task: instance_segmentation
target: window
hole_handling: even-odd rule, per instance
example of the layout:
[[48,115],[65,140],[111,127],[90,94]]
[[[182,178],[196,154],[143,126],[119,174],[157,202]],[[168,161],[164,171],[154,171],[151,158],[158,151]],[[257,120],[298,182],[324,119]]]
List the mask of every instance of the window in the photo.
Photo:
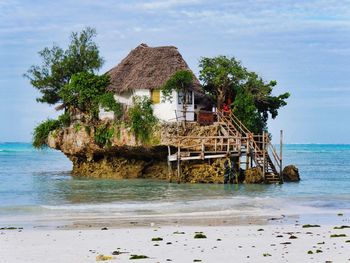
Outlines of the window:
[[[193,93],[194,92],[190,91],[186,93],[186,101],[185,101],[187,105],[192,105],[192,99]],[[182,91],[179,91],[178,94],[178,104],[183,104],[184,100],[184,95]]]
[[160,103],[160,91],[159,89],[157,90],[151,90],[151,100],[153,104],[157,104]]

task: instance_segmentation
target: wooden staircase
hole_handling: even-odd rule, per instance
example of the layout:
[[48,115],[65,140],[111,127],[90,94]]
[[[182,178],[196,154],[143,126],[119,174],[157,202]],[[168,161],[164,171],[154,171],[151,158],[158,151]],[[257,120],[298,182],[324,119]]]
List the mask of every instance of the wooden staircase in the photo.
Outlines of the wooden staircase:
[[[217,112],[217,121],[219,125],[219,132],[218,136],[172,136],[173,143],[168,146],[168,158],[169,168],[171,162],[177,162],[177,166],[178,178],[180,178],[180,161],[200,160],[237,157],[246,156],[246,169],[253,166],[260,168],[263,173],[265,183],[283,183],[281,174],[282,160],[281,154],[278,155],[267,134],[255,135],[247,129],[241,121],[232,113],[228,114]],[[173,154],[175,144],[178,149]]]
[[247,155],[245,156],[252,155],[255,165],[260,168],[263,172],[264,178],[266,183],[283,183],[281,172],[282,160],[280,156],[279,157],[275,148],[272,144],[267,134],[259,135],[254,135],[233,113],[227,114],[218,111],[217,115],[219,123],[226,136],[233,136],[242,138],[241,141],[241,151]]

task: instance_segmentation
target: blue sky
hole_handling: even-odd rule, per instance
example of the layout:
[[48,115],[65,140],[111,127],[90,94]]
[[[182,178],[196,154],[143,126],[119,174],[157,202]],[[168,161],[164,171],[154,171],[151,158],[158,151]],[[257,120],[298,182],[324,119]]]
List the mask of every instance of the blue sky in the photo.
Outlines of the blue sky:
[[282,110],[277,118],[269,123],[270,130],[277,140],[279,130],[284,129],[286,143],[350,143],[350,1],[320,0],[316,1],[280,0],[239,0],[235,1],[183,0],[153,0],[149,1],[131,0],[126,1],[108,0],[70,0],[50,1],[0,0],[0,141],[30,141],[33,127],[42,120],[58,115],[51,106],[34,102],[38,94],[22,76],[31,65],[40,63],[37,51],[56,43],[64,48],[67,44],[70,31],[78,31],[87,26],[95,27],[98,32],[97,42],[106,61],[101,73],[115,65],[132,49],[143,42],[151,46],[174,45],[178,47],[183,56],[195,73],[198,73],[198,61],[201,56],[232,55],[241,60],[246,67],[257,72],[267,80],[275,79],[278,83],[275,94],[289,91],[292,95],[288,101],[288,105]]

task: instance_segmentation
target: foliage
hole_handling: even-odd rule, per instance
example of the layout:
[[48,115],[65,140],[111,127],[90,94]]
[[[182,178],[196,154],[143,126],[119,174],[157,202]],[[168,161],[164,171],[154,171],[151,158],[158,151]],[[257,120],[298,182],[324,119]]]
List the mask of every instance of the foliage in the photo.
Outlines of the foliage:
[[47,139],[50,132],[55,130],[59,128],[61,125],[61,124],[58,120],[46,119],[48,120],[42,122],[34,129],[32,145],[36,148],[39,149],[44,148],[47,144]]
[[[172,98],[172,92],[175,91],[179,92],[183,92],[184,95],[183,98],[186,98],[185,94],[186,94],[193,85],[193,80],[194,76],[193,76],[192,72],[191,72],[187,70],[181,70],[179,71],[178,71],[166,82],[162,88],[162,93],[164,97],[165,100],[171,100]],[[183,104],[189,103],[185,101]]]
[[152,133],[153,129],[156,124],[158,120],[153,114],[152,103],[150,99],[145,96],[141,97],[135,96],[133,99],[133,106],[129,109],[128,113],[129,121],[129,125],[131,129],[135,136],[136,140],[139,140],[144,143],[148,142]]
[[100,96],[99,97],[99,102],[100,106],[101,106],[108,111],[110,111],[114,112],[115,116],[116,119],[120,119],[122,116],[123,112],[122,105],[119,103],[117,103],[112,92],[106,91],[105,92],[105,93]]
[[254,103],[254,99],[252,95],[248,92],[243,89],[240,89],[236,97],[233,108],[233,112],[237,117],[251,132],[255,133],[259,133],[266,128],[266,125],[261,119],[257,109]]
[[75,122],[74,127],[75,132],[79,132],[80,131],[82,127],[81,123],[76,123]]
[[218,110],[222,108],[224,102],[230,97],[235,97],[236,94],[239,87],[244,80],[246,75],[246,69],[242,66],[240,61],[233,57],[230,58],[225,56],[217,56],[219,57],[210,58],[202,57],[199,62],[200,72],[199,78],[203,83],[203,88],[206,93],[212,97],[214,101],[216,101]]
[[96,30],[88,27],[79,33],[74,31],[71,35],[69,47],[65,50],[55,44],[51,49],[47,47],[40,51],[39,55],[42,61],[41,65],[32,65],[24,76],[28,78],[33,87],[35,87],[43,95],[36,101],[50,104],[54,104],[61,101],[60,92],[63,87],[70,82],[71,77],[75,74],[81,72],[86,72],[93,73],[100,69],[103,64],[103,59],[100,57],[98,48],[93,39],[96,35]]
[[112,143],[112,139],[114,134],[114,128],[107,125],[103,125],[95,128],[94,139],[97,144],[102,147],[110,147]]
[[262,120],[266,123],[268,119],[268,112],[274,120],[278,114],[278,109],[282,107],[287,105],[286,100],[291,95],[287,92],[282,94],[278,96],[272,96],[273,87],[277,86],[277,81],[271,81],[267,83],[263,81],[263,79],[253,72],[249,72],[247,76],[247,81],[243,86],[246,91],[253,95],[254,103],[258,111],[261,115]]
[[[186,116],[187,106],[187,104],[192,103],[186,100],[188,100],[188,93],[191,92],[190,89],[193,85],[193,77],[194,79],[193,73],[187,70],[181,70],[179,71],[178,71],[166,82],[162,88],[162,93],[164,97],[164,100],[168,100],[171,101],[173,91],[177,91],[178,93],[182,93],[182,99],[181,103],[183,108],[183,116]],[[180,95],[179,98],[180,100]]]
[[89,136],[91,134],[91,130],[90,126],[84,126],[85,131]]
[[68,112],[66,112],[62,114],[58,117],[58,121],[60,122],[61,126],[66,127],[68,127],[70,125],[71,119],[70,121],[70,116]]
[[200,67],[200,79],[203,83],[203,88],[206,93],[211,96],[216,103],[219,110],[221,109],[224,103],[232,103],[233,110],[241,120],[252,132],[261,133],[267,126],[267,121],[270,114],[273,119],[277,117],[279,109],[287,104],[286,99],[291,95],[287,92],[277,96],[272,95],[273,88],[278,83],[275,81],[266,82],[254,72],[250,72],[246,68],[242,66],[241,62],[232,57],[220,56],[212,58],[201,58],[199,65]]
[[72,76],[70,83],[65,85],[62,89],[59,94],[63,102],[68,109],[71,108],[77,109],[82,112],[87,113],[95,118],[99,117],[98,116],[99,108],[100,105],[104,107],[108,110],[114,111],[117,117],[121,117],[121,105],[114,100],[113,93],[106,89],[108,85],[110,80],[108,75],[99,76],[92,73],[82,72],[83,73],[78,73]]
[[102,95],[106,90],[106,88],[109,83],[109,77],[106,75],[99,76],[89,73],[84,72],[82,73],[78,73],[72,76],[70,83],[63,87],[59,94],[67,108],[72,107],[78,109],[83,112],[87,112],[94,108],[98,107],[98,97]]

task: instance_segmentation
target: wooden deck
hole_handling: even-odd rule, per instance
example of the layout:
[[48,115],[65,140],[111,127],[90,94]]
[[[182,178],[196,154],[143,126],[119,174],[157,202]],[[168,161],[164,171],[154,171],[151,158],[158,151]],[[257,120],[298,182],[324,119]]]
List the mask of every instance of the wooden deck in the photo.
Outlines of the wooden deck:
[[[282,176],[282,132],[281,130],[280,153],[278,154],[276,149],[271,143],[268,134],[256,135],[252,133],[239,121],[237,117],[232,114],[224,114],[220,112],[216,113],[217,121],[220,127],[220,136],[178,136],[172,137],[173,145],[177,146],[175,150],[170,146],[168,146],[168,161],[169,165],[173,162],[177,162],[177,172],[180,173],[180,163],[184,161],[203,160],[238,157],[239,163],[244,163],[246,169],[254,167],[259,167],[263,173],[264,179],[266,183],[283,183]],[[245,161],[241,162],[241,157],[245,157]]]

